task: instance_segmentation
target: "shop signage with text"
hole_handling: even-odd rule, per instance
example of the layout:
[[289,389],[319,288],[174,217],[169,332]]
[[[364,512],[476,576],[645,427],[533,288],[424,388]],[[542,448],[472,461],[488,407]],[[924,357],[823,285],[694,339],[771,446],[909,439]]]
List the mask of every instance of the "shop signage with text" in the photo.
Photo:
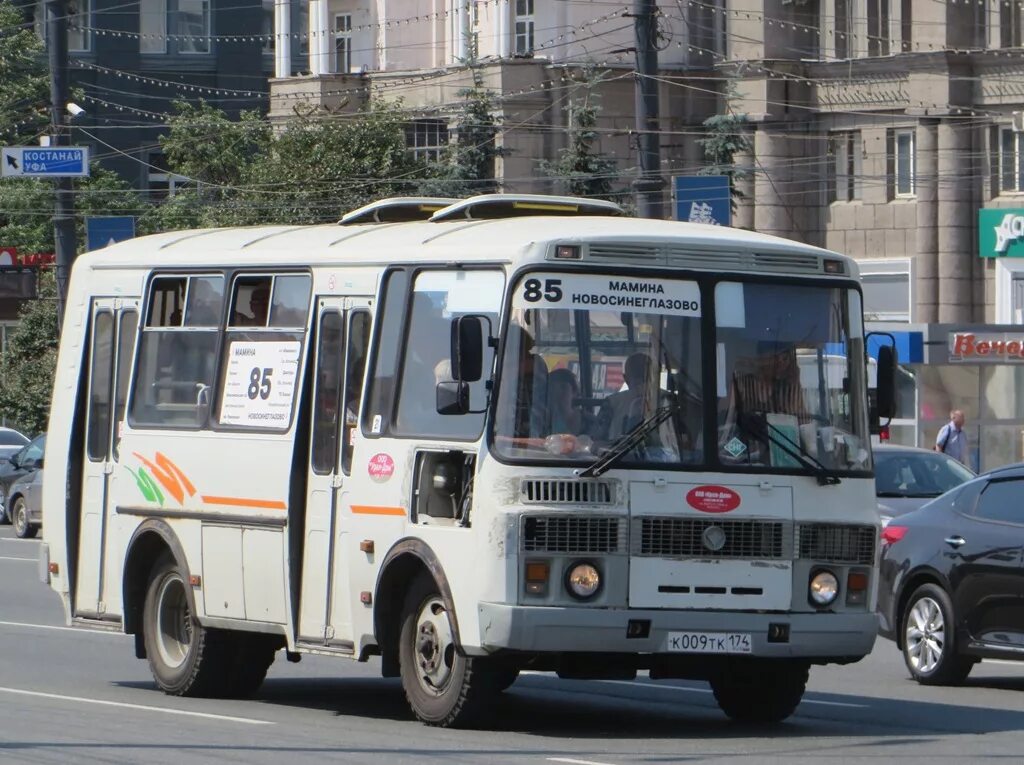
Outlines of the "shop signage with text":
[[960,332],[951,332],[949,340],[949,362],[954,363],[988,363],[992,364],[1009,363],[1024,363],[1024,333]]
[[1024,257],[1024,209],[1014,208],[979,210],[978,219],[979,253],[981,257]]

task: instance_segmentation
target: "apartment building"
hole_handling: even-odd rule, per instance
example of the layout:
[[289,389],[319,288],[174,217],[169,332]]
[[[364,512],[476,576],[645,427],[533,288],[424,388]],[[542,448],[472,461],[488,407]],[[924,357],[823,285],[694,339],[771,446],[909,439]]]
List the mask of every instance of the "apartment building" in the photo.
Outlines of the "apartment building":
[[[274,0],[97,0],[68,0],[70,83],[81,94],[85,113],[71,120],[74,143],[89,146],[101,163],[157,197],[172,191],[177,179],[167,172],[158,141],[176,99],[195,103],[201,98],[235,116],[241,109],[267,109],[267,80],[274,70]],[[23,10],[45,41],[44,0],[22,0]],[[297,26],[306,17],[298,2],[292,10]],[[300,44],[293,51],[298,63],[306,53]]]
[[[599,151],[615,161],[624,178],[620,186],[626,195],[637,160],[635,143],[634,22],[627,4],[542,0],[396,0],[368,3],[357,0],[310,0],[307,29],[308,54],[302,70],[288,69],[289,56],[283,53],[271,84],[270,118],[278,123],[316,108],[328,113],[352,111],[371,98],[400,99],[411,115],[408,133],[410,148],[421,156],[438,156],[450,139],[449,127],[459,108],[459,91],[473,83],[465,62],[475,59],[485,87],[494,95],[496,115],[502,126],[499,142],[506,153],[497,160],[496,174],[506,191],[551,192],[558,187],[538,172],[539,160],[552,160],[565,145],[570,103],[597,94],[600,98]],[[703,161],[700,148],[692,139],[693,127],[717,111],[721,81],[713,67],[725,50],[724,0],[672,4],[659,24],[662,167],[665,176],[695,171]],[[284,10],[300,0],[276,0],[280,15],[275,43],[280,54],[296,40],[296,30],[279,22],[289,16]],[[599,86],[584,86],[581,72],[590,65],[603,72]]]

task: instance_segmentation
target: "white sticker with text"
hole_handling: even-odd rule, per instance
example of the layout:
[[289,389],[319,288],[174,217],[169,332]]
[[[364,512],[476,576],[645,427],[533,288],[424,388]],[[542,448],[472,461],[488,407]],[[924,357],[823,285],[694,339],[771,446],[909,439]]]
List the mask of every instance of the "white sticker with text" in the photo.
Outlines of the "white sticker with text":
[[288,429],[295,388],[301,344],[297,341],[254,342],[248,341],[237,341],[230,344],[228,352],[228,362],[221,404],[219,423],[229,425],[283,430]]
[[620,276],[565,273],[561,274],[541,273],[522,279],[514,290],[513,309],[541,308],[559,308],[569,310],[609,310],[697,317],[701,315],[700,294],[698,285],[691,281]]

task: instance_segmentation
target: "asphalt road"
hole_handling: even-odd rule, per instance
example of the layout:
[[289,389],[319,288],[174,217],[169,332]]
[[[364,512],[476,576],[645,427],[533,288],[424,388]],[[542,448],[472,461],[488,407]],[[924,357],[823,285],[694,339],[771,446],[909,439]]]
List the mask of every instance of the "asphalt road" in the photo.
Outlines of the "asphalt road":
[[285,662],[281,653],[259,695],[250,702],[171,698],[155,690],[146,663],[134,658],[130,637],[65,628],[58,598],[37,579],[37,542],[17,540],[8,525],[0,527],[0,763],[324,763],[483,763],[609,765],[745,761],[761,763],[822,762],[977,762],[985,759],[1019,761],[1024,750],[1024,664],[986,662],[976,668],[965,688],[924,688],[910,682],[894,645],[880,640],[871,656],[855,666],[812,669],[810,688],[795,716],[777,729],[732,725],[717,709],[706,683],[574,681],[526,674],[503,696],[490,723],[479,730],[442,730],[426,727],[410,719],[398,681],[380,679],[378,664],[308,657],[296,665]]

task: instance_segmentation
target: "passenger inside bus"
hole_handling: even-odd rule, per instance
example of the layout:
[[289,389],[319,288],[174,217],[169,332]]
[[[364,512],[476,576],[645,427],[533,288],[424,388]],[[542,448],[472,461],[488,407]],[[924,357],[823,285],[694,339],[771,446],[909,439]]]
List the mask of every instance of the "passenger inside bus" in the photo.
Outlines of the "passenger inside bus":
[[547,376],[547,433],[552,434],[563,434],[580,435],[590,430],[592,423],[590,417],[581,405],[579,385],[576,375],[569,369],[564,367],[553,370]]
[[[235,307],[232,322],[232,326],[266,326],[270,296],[270,278],[262,278],[249,286],[240,281],[236,284]],[[248,286],[248,303],[251,314],[247,314],[239,310],[239,306],[242,301],[242,297]]]

